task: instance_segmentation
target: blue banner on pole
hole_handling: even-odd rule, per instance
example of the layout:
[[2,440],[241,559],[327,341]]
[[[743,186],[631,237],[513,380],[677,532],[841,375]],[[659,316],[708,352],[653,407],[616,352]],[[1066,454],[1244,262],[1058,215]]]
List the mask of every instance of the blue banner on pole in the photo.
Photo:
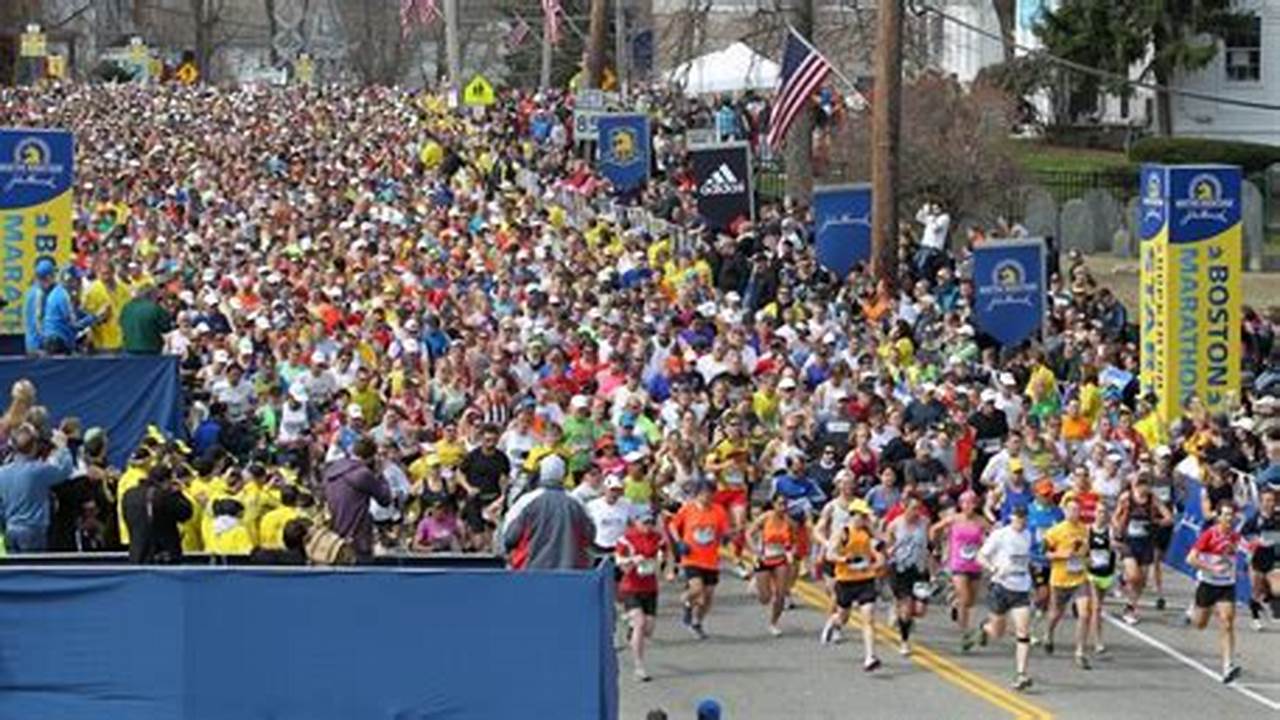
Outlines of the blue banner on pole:
[[625,192],[638,188],[648,180],[650,168],[650,138],[648,116],[641,114],[605,114],[598,117],[599,148],[598,159],[600,173],[610,181],[617,192]]
[[815,188],[813,204],[814,213],[816,254],[819,263],[840,278],[846,277],[856,264],[869,262],[871,254],[871,189],[869,183]]
[[1033,336],[1042,326],[1046,309],[1046,279],[1044,241],[1040,237],[1026,240],[994,241],[978,246],[974,252],[973,278],[976,298],[975,317],[980,328],[1002,345],[1016,345]]

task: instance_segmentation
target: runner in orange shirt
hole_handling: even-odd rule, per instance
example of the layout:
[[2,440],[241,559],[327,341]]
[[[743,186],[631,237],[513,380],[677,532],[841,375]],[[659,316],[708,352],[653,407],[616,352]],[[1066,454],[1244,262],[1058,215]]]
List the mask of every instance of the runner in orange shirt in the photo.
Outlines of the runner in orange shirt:
[[707,637],[701,625],[712,604],[715,588],[719,581],[720,547],[729,537],[732,530],[727,512],[723,507],[713,502],[715,484],[703,481],[698,487],[694,499],[684,504],[672,519],[669,527],[671,535],[675,540],[688,587],[682,597],[684,606],[682,624],[700,639]]
[[791,568],[796,564],[800,542],[800,530],[788,514],[786,495],[775,494],[768,509],[754,520],[746,532],[747,538],[755,550],[757,559],[753,581],[760,604],[769,606],[769,632],[776,637],[783,633],[777,624],[783,612],[792,574]]

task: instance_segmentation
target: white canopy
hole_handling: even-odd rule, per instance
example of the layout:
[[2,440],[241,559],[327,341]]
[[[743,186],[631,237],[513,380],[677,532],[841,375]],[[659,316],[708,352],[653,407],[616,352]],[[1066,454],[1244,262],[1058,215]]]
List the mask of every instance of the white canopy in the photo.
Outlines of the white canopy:
[[679,66],[666,74],[665,79],[670,83],[682,85],[687,95],[742,91],[749,89],[771,90],[776,88],[780,73],[780,65],[753,51],[745,43],[737,42],[725,49],[702,56]]

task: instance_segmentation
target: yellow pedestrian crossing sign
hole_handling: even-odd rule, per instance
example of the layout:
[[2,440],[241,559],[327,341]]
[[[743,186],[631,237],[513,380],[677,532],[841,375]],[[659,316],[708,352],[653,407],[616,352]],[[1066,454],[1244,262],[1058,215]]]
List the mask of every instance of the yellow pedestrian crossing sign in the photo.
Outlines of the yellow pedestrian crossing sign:
[[495,103],[495,92],[491,83],[482,74],[476,74],[464,88],[463,99],[464,104],[470,106],[489,106]]

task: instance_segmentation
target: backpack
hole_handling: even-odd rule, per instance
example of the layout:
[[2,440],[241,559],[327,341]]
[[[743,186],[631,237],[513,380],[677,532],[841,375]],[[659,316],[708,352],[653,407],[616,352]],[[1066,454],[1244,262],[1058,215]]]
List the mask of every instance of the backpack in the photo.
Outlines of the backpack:
[[308,560],[311,564],[323,566],[354,565],[356,560],[354,547],[350,540],[346,539],[327,527],[321,526],[316,526],[308,533],[305,547]]

